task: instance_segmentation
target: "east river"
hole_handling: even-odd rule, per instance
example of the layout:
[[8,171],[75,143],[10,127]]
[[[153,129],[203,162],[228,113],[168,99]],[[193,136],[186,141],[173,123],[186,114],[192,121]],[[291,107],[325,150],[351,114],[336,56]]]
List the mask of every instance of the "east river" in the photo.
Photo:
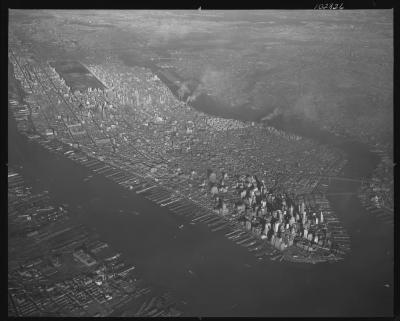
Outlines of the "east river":
[[[339,263],[326,263],[313,265],[265,260],[259,261],[242,247],[228,240],[221,232],[212,233],[204,224],[191,225],[185,220],[139,196],[102,177],[97,176],[85,183],[84,178],[93,173],[65,157],[56,156],[17,132],[15,121],[9,112],[9,165],[22,166],[21,173],[34,188],[47,189],[55,200],[70,205],[77,219],[97,230],[104,240],[108,242],[130,262],[135,265],[138,275],[159,288],[170,289],[175,296],[184,302],[184,316],[391,316],[393,309],[393,225],[385,225],[366,211],[355,196],[329,196],[332,206],[351,237],[351,252]],[[293,130],[326,144],[342,148],[347,154],[349,161],[343,171],[346,177],[367,177],[377,163],[376,156],[360,143],[346,141],[328,133],[306,126],[302,129],[299,122],[287,124],[283,122],[276,125],[284,129],[289,126]],[[359,183],[333,181],[329,190],[337,192],[355,192]]]

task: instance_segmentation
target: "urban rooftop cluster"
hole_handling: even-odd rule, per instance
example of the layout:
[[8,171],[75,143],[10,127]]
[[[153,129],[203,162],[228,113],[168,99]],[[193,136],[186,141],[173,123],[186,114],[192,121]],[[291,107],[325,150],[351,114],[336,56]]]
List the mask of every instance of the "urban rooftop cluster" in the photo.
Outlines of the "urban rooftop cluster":
[[[96,233],[76,222],[71,216],[67,205],[55,205],[45,191],[34,194],[16,169],[8,169],[8,199],[9,242],[8,263],[8,308],[9,316],[116,316],[121,315],[125,306],[132,310],[132,305],[148,305],[152,308],[142,313],[143,316],[175,316],[181,314],[176,308],[175,301],[169,293],[156,294],[150,286],[133,274],[134,266],[127,264],[120,254],[115,252],[106,242],[101,241]],[[137,308],[129,317],[141,311]]]
[[[237,178],[247,174],[265,181],[265,185],[280,193],[291,195],[294,202],[298,195],[323,192],[325,176],[336,176],[346,161],[341,152],[296,136],[290,136],[261,124],[213,117],[197,111],[177,99],[168,87],[155,75],[148,70],[140,67],[127,67],[112,56],[103,64],[86,66],[104,85],[106,89],[90,88],[83,92],[70,90],[73,84],[67,84],[60,74],[48,62],[29,59],[29,50],[16,45],[9,53],[16,75],[27,92],[34,128],[39,132],[79,148],[87,154],[96,156],[99,160],[137,173],[211,210],[215,209],[215,195],[224,200],[227,213],[235,213],[235,197],[226,197],[236,188]],[[209,171],[219,177],[224,176],[224,186],[209,183]],[[301,213],[301,226],[296,230],[303,235],[308,216]],[[272,217],[279,217],[279,212],[271,213]],[[315,242],[316,232],[311,241],[318,244],[319,239]],[[12,42],[18,45],[18,39]],[[293,217],[299,223],[299,218]]]

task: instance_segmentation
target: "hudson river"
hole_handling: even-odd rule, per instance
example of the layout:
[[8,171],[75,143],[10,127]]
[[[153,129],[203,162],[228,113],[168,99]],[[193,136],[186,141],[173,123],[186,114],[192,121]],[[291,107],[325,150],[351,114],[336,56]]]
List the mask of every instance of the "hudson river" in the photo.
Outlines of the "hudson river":
[[[22,173],[27,181],[36,188],[48,189],[55,200],[69,204],[76,214],[76,218],[96,229],[104,240],[108,242],[129,261],[133,263],[139,276],[159,287],[170,289],[176,297],[185,302],[185,316],[391,316],[393,309],[393,225],[385,225],[366,211],[355,196],[342,196],[330,197],[331,205],[351,237],[351,252],[341,262],[311,265],[265,260],[259,261],[242,247],[228,240],[221,232],[212,233],[204,224],[190,225],[184,218],[176,216],[168,211],[102,177],[96,177],[88,182],[84,182],[90,171],[66,158],[56,156],[35,143],[29,141],[17,132],[14,119],[9,113],[9,164],[22,166]],[[363,144],[345,141],[329,134],[309,130],[304,134],[342,148],[350,159],[344,170],[344,175],[348,177],[364,177],[370,174],[377,161],[376,157]],[[355,191],[359,184],[333,182],[329,189],[336,192]]]

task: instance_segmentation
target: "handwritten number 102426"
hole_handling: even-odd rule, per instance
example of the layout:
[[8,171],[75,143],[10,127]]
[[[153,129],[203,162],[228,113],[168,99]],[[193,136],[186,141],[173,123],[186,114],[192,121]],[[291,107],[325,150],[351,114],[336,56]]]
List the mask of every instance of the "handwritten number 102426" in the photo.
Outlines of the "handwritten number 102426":
[[321,10],[339,10],[344,9],[343,4],[344,3],[337,4],[339,3],[326,3],[324,4],[317,4],[314,8],[314,9]]

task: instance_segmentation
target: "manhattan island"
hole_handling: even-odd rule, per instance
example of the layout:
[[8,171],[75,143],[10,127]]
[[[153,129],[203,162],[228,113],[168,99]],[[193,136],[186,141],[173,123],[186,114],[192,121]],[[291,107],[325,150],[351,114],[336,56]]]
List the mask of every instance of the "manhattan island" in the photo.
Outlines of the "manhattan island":
[[[158,75],[148,68],[134,66],[128,67],[111,54],[103,63],[44,60],[31,49],[14,38],[9,49],[9,58],[27,96],[23,104],[15,104],[13,110],[20,130],[39,142],[90,168],[94,174],[102,175],[179,215],[187,217],[194,224],[203,222],[216,232],[224,233],[228,238],[245,247],[260,259],[267,258],[310,263],[341,260],[350,249],[349,237],[331,209],[325,196],[328,178],[338,175],[347,161],[340,150],[324,146],[307,139],[280,131],[261,123],[219,118],[198,111],[190,105],[197,99],[189,92],[183,95],[169,87],[180,88],[180,81],[159,70]],[[168,86],[160,78],[174,83]],[[81,76],[67,77],[72,74]]]

